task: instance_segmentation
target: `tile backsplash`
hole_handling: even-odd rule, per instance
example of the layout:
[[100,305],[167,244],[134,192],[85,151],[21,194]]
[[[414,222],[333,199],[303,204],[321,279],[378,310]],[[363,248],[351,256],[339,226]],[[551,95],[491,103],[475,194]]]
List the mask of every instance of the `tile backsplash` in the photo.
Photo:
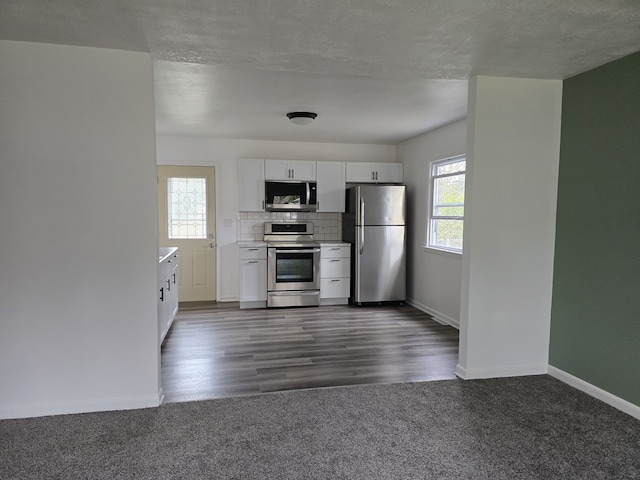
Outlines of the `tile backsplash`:
[[290,220],[307,221],[311,221],[314,225],[314,240],[341,240],[342,232],[341,217],[341,213],[321,213],[299,212],[267,212],[263,213],[249,212],[239,212],[237,224],[237,241],[261,241],[263,238],[263,225],[265,221],[286,221]]

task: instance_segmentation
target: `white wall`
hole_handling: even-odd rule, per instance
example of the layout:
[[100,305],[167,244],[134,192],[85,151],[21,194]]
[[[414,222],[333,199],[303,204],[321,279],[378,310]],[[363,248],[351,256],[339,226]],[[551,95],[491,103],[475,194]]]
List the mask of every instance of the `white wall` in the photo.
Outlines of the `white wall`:
[[437,320],[458,327],[460,315],[461,273],[461,255],[424,248],[426,241],[426,221],[428,204],[429,176],[429,162],[466,153],[466,120],[460,120],[400,144],[397,148],[397,159],[404,164],[404,173],[408,199],[408,231],[407,294],[409,303],[434,316]]
[[157,249],[154,120],[152,61],[147,54],[98,49],[2,41],[0,49],[0,418],[153,406],[159,403],[159,358],[156,297]]
[[458,373],[462,378],[476,378],[545,373],[547,368],[549,338],[561,115],[562,81],[503,78],[479,76],[470,81],[469,99],[464,253],[462,269],[461,331]]
[[369,145],[245,140],[221,139],[198,137],[157,136],[158,165],[214,165],[216,170],[217,198],[217,235],[219,275],[218,288],[218,301],[237,301],[239,297],[239,262],[238,258],[236,225],[238,221],[238,175],[237,160],[241,158],[271,158],[325,161],[352,161],[391,162],[395,161],[395,147],[388,145]]

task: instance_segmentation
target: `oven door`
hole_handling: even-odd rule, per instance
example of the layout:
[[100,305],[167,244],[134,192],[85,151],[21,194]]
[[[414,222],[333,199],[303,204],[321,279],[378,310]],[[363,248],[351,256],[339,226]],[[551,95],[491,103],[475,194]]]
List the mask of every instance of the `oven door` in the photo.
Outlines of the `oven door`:
[[319,290],[320,280],[319,281],[320,248],[316,247],[270,247],[268,250],[268,291],[292,291]]

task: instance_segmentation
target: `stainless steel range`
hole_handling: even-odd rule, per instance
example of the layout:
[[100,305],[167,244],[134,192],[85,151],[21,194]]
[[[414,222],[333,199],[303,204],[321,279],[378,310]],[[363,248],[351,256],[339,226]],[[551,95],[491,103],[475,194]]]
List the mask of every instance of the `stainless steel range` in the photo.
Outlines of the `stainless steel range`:
[[264,239],[267,244],[268,296],[267,307],[317,306],[320,302],[320,245],[313,241],[313,222],[264,222]]

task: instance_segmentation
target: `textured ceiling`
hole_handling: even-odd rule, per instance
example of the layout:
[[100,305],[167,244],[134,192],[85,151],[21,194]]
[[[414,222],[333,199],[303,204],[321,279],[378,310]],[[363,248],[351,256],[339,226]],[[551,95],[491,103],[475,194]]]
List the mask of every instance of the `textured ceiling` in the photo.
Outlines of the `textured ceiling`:
[[[154,61],[158,133],[202,135],[232,138],[370,143],[395,143],[466,115],[466,81],[473,74],[563,79],[640,50],[640,1],[636,0],[481,0],[118,0],[0,0],[0,39],[100,47],[151,52]],[[308,127],[293,126],[286,121],[287,110],[315,110],[320,117]]]

